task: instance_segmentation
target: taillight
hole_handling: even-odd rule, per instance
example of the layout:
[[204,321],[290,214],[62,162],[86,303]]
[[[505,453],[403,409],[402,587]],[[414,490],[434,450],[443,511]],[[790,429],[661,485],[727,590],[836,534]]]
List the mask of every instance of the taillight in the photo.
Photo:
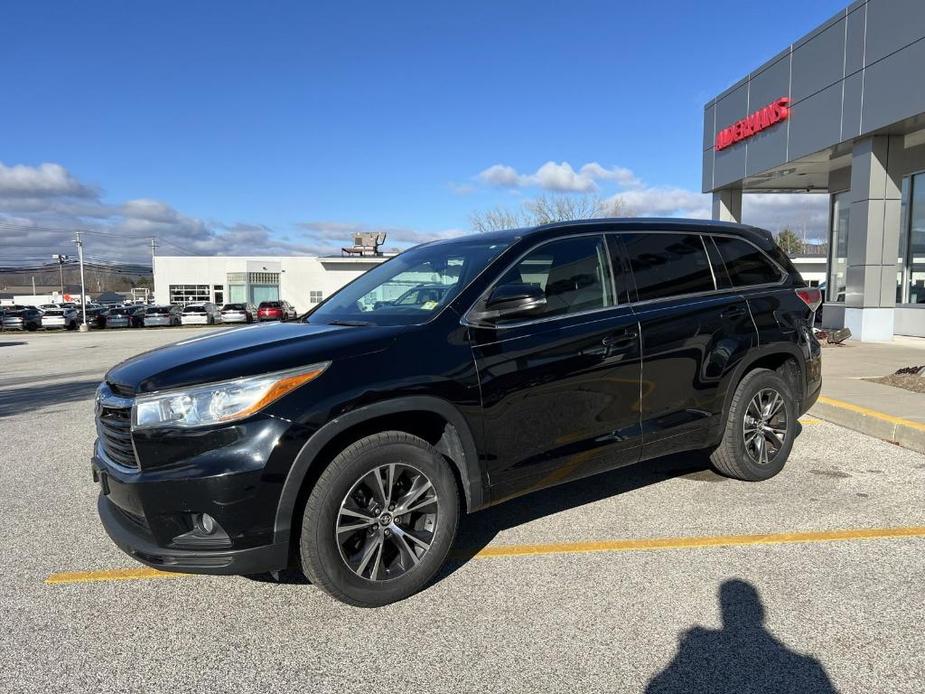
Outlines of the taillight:
[[803,301],[812,312],[814,312],[818,309],[822,302],[822,294],[820,289],[813,287],[804,287],[795,290],[796,295]]

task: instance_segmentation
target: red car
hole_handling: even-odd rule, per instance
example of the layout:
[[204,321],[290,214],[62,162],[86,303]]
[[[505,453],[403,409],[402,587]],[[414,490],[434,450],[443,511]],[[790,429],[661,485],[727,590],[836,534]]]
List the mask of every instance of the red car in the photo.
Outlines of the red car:
[[298,315],[294,307],[286,301],[267,301],[259,303],[257,314],[258,321],[285,321],[295,319]]

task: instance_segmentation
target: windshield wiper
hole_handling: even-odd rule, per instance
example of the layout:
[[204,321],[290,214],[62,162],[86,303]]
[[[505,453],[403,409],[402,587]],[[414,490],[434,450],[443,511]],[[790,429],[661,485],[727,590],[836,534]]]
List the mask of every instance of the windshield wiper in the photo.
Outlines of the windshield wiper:
[[330,320],[327,324],[332,325],[354,327],[363,327],[372,325],[371,323],[366,321],[344,320]]

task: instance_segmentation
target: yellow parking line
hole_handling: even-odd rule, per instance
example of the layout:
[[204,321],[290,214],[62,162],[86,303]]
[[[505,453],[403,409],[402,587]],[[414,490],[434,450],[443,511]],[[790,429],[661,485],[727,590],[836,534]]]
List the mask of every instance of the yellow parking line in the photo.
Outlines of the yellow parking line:
[[925,423],[918,422],[891,415],[858,405],[824,396],[819,396],[817,402],[841,409],[849,411],[886,422],[894,425],[898,425],[921,431],[925,431]]
[[805,426],[810,425],[816,425],[821,424],[823,420],[817,418],[809,417],[803,417],[798,420],[800,424]]
[[[477,559],[600,552],[641,551],[673,549],[686,549],[796,543],[812,543],[853,540],[925,537],[925,526],[857,529],[748,535],[727,535],[592,541],[568,543],[505,545],[484,548],[473,555]],[[51,585],[78,583],[189,577],[193,574],[165,572],[145,567],[125,569],[115,569],[95,571],[54,573],[46,578],[45,583]]]
[[925,537],[925,527],[900,527],[896,528],[878,528],[767,534],[636,539],[545,544],[486,547],[476,554],[475,558],[490,558],[537,555],[678,549],[795,543],[810,543],[851,540],[914,537]]
[[139,567],[137,568],[128,568],[93,571],[53,573],[43,581],[48,585],[93,582],[119,581],[147,579],[177,578],[191,575],[182,573],[166,572],[147,567]]

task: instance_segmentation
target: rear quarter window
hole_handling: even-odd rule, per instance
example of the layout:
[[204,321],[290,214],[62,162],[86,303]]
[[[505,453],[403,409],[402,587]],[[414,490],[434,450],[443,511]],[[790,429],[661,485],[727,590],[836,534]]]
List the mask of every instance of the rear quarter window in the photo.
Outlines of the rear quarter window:
[[715,236],[714,240],[723,260],[730,278],[734,286],[746,286],[777,283],[781,280],[782,274],[780,269],[758,248],[743,240],[729,237]]

